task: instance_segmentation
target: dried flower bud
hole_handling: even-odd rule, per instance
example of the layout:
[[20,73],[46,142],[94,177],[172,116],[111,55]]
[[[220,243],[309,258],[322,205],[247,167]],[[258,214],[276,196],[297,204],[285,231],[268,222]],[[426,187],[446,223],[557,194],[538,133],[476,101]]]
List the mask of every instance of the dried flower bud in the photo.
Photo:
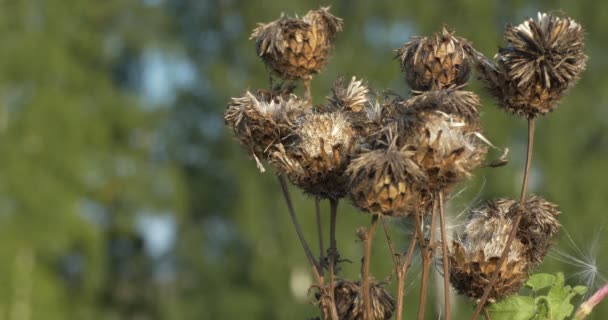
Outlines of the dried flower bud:
[[[341,280],[336,282],[334,292],[337,310],[339,319],[363,320],[363,316],[365,310],[362,293],[360,292],[362,288],[359,283],[346,280]],[[382,285],[376,282],[372,282],[370,287],[372,307],[372,311],[373,317],[369,320],[386,320],[390,319],[395,309],[395,299],[384,289]]]
[[278,94],[260,91],[254,94],[248,91],[242,97],[232,98],[232,99],[224,115],[225,122],[233,131],[240,143],[247,152],[254,157],[260,170],[264,173],[264,169],[259,159],[266,159],[272,150],[272,146],[276,144],[281,143],[283,139],[287,137],[293,128],[294,120],[301,114],[305,101],[301,100],[296,96],[291,94]]
[[412,159],[413,153],[397,149],[394,144],[387,148],[364,152],[357,158],[351,161],[346,173],[350,177],[351,185],[350,195],[355,206],[370,213],[392,216],[405,216],[422,207],[427,207],[428,203],[424,199],[419,191],[413,187],[424,182],[425,178],[424,174]]
[[449,88],[465,84],[468,80],[470,73],[470,63],[468,54],[465,49],[471,45],[463,38],[453,36],[453,32],[444,27],[440,34],[435,34],[433,38],[421,37],[407,43],[401,48],[397,50],[402,69],[405,73],[408,84],[414,90],[425,91]]
[[517,26],[508,26],[505,32],[506,47],[499,50],[497,65],[487,59],[477,52],[478,68],[488,89],[499,101],[499,106],[511,113],[532,118],[548,113],[556,108],[558,100],[575,84],[585,67],[587,58],[584,53],[584,32],[580,24],[567,17],[563,18],[540,12],[537,20],[529,19]]
[[415,152],[414,160],[429,178],[425,185],[420,185],[421,189],[426,188],[432,191],[444,190],[459,182],[471,176],[471,171],[480,165],[485,159],[487,148],[479,139],[477,133],[471,133],[466,131],[466,123],[462,117],[448,114],[438,111],[423,111],[415,113],[415,118],[411,119],[411,126],[407,129],[405,143],[408,149]]
[[[472,215],[466,224],[464,234],[461,240],[454,241],[449,255],[451,268],[450,273],[450,281],[458,293],[476,300],[481,298],[486,286],[497,267],[498,261],[503,251],[513,225],[511,220],[500,213],[504,206],[491,204],[483,206],[472,211]],[[529,267],[525,247],[519,240],[514,239],[505,262],[502,267],[497,280],[490,295],[490,301],[494,301],[515,293],[520,289],[527,279]]]
[[314,11],[310,11],[302,18],[291,18],[283,14],[279,19],[267,24],[260,24],[253,32],[250,38],[256,40],[256,52],[263,59],[267,66],[284,79],[301,79],[308,78],[321,71],[328,59],[329,54],[335,35],[342,31],[343,20],[329,13],[329,6]]
[[348,191],[348,179],[344,174],[356,141],[355,132],[347,118],[342,112],[330,112],[328,113],[309,113],[300,118],[291,138],[294,142],[272,153],[271,160],[280,173],[284,173],[296,185],[309,194],[325,198],[342,198]]
[[368,103],[368,98],[367,96],[370,92],[369,88],[364,84],[362,80],[357,80],[354,76],[348,85],[345,85],[344,78],[340,76],[335,82],[332,91],[332,95],[328,98],[329,106],[335,110],[342,110],[357,113],[362,111]]
[[440,111],[447,114],[455,115],[464,120],[466,132],[479,131],[481,128],[480,117],[478,109],[480,106],[480,100],[479,96],[472,92],[459,90],[449,90],[436,90],[424,92],[415,91],[414,96],[403,103],[404,107],[412,112],[425,112]]

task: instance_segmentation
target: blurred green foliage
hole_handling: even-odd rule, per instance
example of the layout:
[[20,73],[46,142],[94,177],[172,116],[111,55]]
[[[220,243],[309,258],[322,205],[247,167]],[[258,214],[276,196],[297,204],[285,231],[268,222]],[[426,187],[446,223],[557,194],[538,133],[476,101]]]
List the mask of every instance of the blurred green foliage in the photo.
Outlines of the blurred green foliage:
[[[267,87],[268,75],[247,36],[256,23],[276,19],[281,12],[303,14],[319,5],[317,1],[159,0],[122,1],[38,0],[0,0],[0,284],[0,319],[305,319],[317,313],[306,297],[306,285],[311,278],[273,174],[261,174],[223,126],[222,113],[229,98],[246,90]],[[588,284],[576,275],[594,274],[598,285],[604,273],[594,273],[591,265],[606,266],[607,239],[602,238],[608,187],[608,90],[608,67],[604,57],[608,44],[607,2],[587,0],[575,1],[352,1],[319,1],[345,20],[345,31],[339,35],[329,67],[313,81],[313,97],[320,104],[337,75],[364,77],[375,90],[391,89],[405,96],[408,92],[393,51],[412,36],[433,34],[445,23],[473,42],[477,49],[491,56],[500,44],[504,25],[544,11],[562,10],[587,27],[588,71],[555,113],[539,121],[531,190],[561,205],[563,227],[555,259],[547,258],[540,269],[550,272],[564,271],[567,285]],[[498,111],[489,97],[483,94],[485,135],[496,145],[511,148],[511,163],[503,169],[479,169],[474,180],[465,184],[448,206],[454,226],[463,221],[458,213],[488,197],[517,197],[524,162],[525,122]],[[357,227],[367,225],[369,219],[343,202],[340,207],[338,243],[342,257],[353,261],[343,264],[342,276],[357,280],[362,247],[354,235]],[[296,208],[309,239],[316,248],[313,200],[293,188]],[[372,271],[379,280],[389,276],[392,264],[384,240],[379,235],[374,246]],[[417,309],[419,260],[409,276],[405,305],[407,317]],[[411,226],[395,223],[391,227],[401,251]],[[472,312],[471,302],[455,297],[456,320]],[[427,319],[438,318],[440,302],[430,301]],[[608,303],[600,304],[591,319],[608,317]],[[432,275],[438,281],[430,294],[441,297],[440,275]],[[470,89],[482,93],[479,83],[472,79]]]

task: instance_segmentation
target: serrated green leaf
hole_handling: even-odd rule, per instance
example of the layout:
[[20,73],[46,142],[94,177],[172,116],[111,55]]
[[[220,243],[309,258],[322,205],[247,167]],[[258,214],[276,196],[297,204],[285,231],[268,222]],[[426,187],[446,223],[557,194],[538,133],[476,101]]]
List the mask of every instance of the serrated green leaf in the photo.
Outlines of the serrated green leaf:
[[549,313],[551,320],[563,320],[571,315],[574,310],[574,305],[570,302],[573,297],[577,295],[583,294],[586,292],[586,288],[578,285],[574,290],[569,286],[564,286],[564,277],[563,273],[557,273],[554,283],[547,296],[547,300],[550,306]]
[[524,296],[514,296],[503,300],[488,307],[492,320],[531,320],[536,314],[536,308],[534,299],[532,297]]
[[557,277],[551,274],[543,273],[538,273],[540,274],[535,274],[531,275],[526,283],[526,286],[530,287],[533,291],[537,291],[546,288],[551,287],[554,283]]

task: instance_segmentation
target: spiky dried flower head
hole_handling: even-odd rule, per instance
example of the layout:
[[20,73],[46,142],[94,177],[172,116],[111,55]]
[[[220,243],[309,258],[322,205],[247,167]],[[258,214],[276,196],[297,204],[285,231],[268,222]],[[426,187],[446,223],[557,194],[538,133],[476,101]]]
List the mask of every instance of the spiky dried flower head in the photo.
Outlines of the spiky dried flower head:
[[531,118],[546,114],[555,109],[560,98],[576,83],[585,67],[587,58],[585,54],[584,33],[582,26],[569,17],[559,17],[553,14],[539,13],[537,20],[529,19],[516,26],[507,26],[504,36],[507,43],[506,47],[500,49],[497,55],[497,65],[477,54],[478,59],[485,60],[478,64],[478,68],[486,85],[491,93],[499,100],[499,106],[511,113]]
[[310,11],[302,18],[292,18],[282,14],[279,19],[267,24],[259,24],[257,28],[253,30],[250,39],[256,39],[256,51],[268,67],[283,79],[302,79],[309,78],[314,74],[320,72],[326,63],[336,34],[342,31],[343,25],[343,20],[331,14],[328,7],[323,7],[317,10]]
[[460,90],[447,89],[443,90],[436,90],[423,92],[421,91],[413,91],[414,95],[409,99],[403,102],[403,107],[410,112],[425,112],[440,111],[447,114],[451,114],[463,119],[465,126],[465,130],[470,132],[477,131],[481,129],[480,117],[478,109],[481,105],[479,96],[473,92]]
[[351,161],[346,172],[351,182],[350,196],[355,206],[370,213],[391,216],[405,216],[427,207],[429,202],[420,191],[415,188],[416,185],[423,184],[426,179],[423,171],[412,159],[414,153],[400,149],[393,144],[388,147],[363,152],[356,158]]
[[342,110],[357,113],[363,111],[368,102],[368,96],[370,93],[369,87],[364,83],[362,79],[357,79],[356,77],[352,77],[350,82],[347,85],[343,77],[338,77],[334,83],[332,90],[332,95],[328,99],[329,106],[336,110]]
[[[506,217],[500,210],[505,209],[502,205],[492,203],[473,210],[470,217],[465,226],[464,234],[461,239],[453,242],[449,257],[451,267],[450,274],[450,281],[458,293],[475,300],[480,299],[491,277],[498,266],[498,261],[503,251],[513,224],[512,220]],[[528,276],[529,265],[526,254],[526,247],[518,239],[514,239],[505,262],[500,270],[499,276],[490,295],[490,301],[494,301],[516,293],[525,282]],[[494,212],[488,213],[488,209]]]
[[466,48],[472,46],[466,39],[454,36],[454,32],[443,27],[441,33],[437,33],[432,37],[419,37],[407,43],[401,48],[397,50],[397,57],[400,61],[402,69],[405,73],[407,83],[414,90],[424,91],[448,88],[465,84],[468,80],[470,73],[471,65]]
[[344,174],[354,148],[356,140],[355,131],[345,114],[341,112],[310,112],[300,118],[290,138],[291,143],[281,147],[271,155],[271,162],[279,172],[286,175],[290,181],[311,195],[335,199],[343,197],[348,191],[348,179]]
[[[340,280],[335,283],[335,288],[334,293],[339,319],[362,320],[365,310],[362,289],[359,282],[355,282],[347,280]],[[372,316],[371,320],[386,320],[390,319],[395,309],[395,299],[385,289],[379,282],[372,282],[370,286],[370,293],[372,305]]]
[[487,152],[487,147],[479,137],[481,133],[475,132],[468,132],[466,122],[463,117],[438,111],[429,111],[423,110],[415,113],[411,121],[410,126],[405,128],[405,144],[409,150],[414,152],[413,160],[425,173],[428,178],[425,185],[419,188],[426,188],[434,192],[442,190],[446,191],[455,184],[464,180],[472,175],[471,171],[481,165]]
[[267,159],[268,155],[274,151],[273,145],[279,144],[290,134],[294,127],[296,118],[300,115],[306,102],[289,93],[276,93],[259,90],[255,94],[248,91],[241,97],[232,98],[224,114],[225,124],[232,129],[235,136],[247,153],[254,157],[260,170],[264,172],[260,159]]

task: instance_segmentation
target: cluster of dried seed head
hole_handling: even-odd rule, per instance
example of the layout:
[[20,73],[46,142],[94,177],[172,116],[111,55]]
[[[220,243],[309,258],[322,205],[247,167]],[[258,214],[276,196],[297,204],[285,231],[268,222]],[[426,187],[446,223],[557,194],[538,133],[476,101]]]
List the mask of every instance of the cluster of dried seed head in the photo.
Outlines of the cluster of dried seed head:
[[[498,266],[498,262],[507,242],[513,223],[506,215],[510,207],[510,203],[505,203],[498,201],[489,203],[472,211],[472,215],[466,224],[462,239],[454,241],[449,255],[450,265],[450,282],[458,293],[475,300],[480,299],[491,277]],[[502,266],[496,282],[491,292],[489,301],[494,301],[516,293],[522,286],[528,277],[529,265],[526,253],[526,247],[520,240],[514,239],[505,262]]]
[[[362,293],[362,288],[359,283],[346,280],[341,280],[336,282],[334,293],[339,319],[362,320],[365,310]],[[390,319],[395,309],[395,300],[384,288],[380,283],[373,282],[370,287],[372,312],[372,318],[369,320],[386,320]]]
[[306,79],[321,71],[328,59],[330,50],[336,34],[342,31],[343,25],[343,20],[331,14],[328,7],[310,11],[301,18],[292,18],[283,14],[279,19],[267,24],[261,24],[252,32],[251,39],[255,39],[257,54],[261,57],[268,67],[283,79]]
[[295,125],[295,121],[302,112],[305,102],[289,92],[269,92],[260,90],[254,94],[248,91],[241,97],[232,98],[224,115],[225,122],[233,131],[240,143],[247,152],[256,159],[258,166],[263,173],[264,170],[259,158],[266,159],[274,150],[273,146],[280,143],[289,136]]
[[327,198],[337,199],[343,197],[348,191],[348,179],[344,174],[355,146],[356,140],[356,133],[346,115],[342,111],[328,112],[319,112],[311,111],[299,118],[291,136],[289,144],[279,146],[271,156],[271,161],[280,174],[284,174],[297,186],[312,195]]
[[587,58],[584,52],[584,32],[580,24],[567,17],[559,17],[551,14],[539,13],[537,20],[529,19],[517,26],[508,26],[504,36],[507,43],[506,47],[499,50],[496,63],[488,60],[479,53],[475,52],[481,77],[491,94],[498,99],[500,107],[511,113],[531,118],[543,115],[555,109],[559,100],[574,83],[578,80],[581,73],[585,68]]
[[428,200],[416,187],[425,184],[426,177],[423,171],[412,159],[415,153],[398,148],[394,142],[387,147],[363,152],[356,158],[351,161],[346,172],[350,179],[350,195],[355,206],[367,212],[389,216],[406,216],[418,210],[424,210],[428,205]]
[[433,38],[421,37],[417,38],[407,43],[401,48],[397,50],[401,66],[406,76],[406,80],[411,88],[415,90],[425,91],[449,88],[465,84],[468,80],[470,73],[471,65],[468,50],[470,46],[467,40],[459,37],[455,37],[452,32],[444,27],[440,34],[435,34]]
[[455,115],[462,118],[467,132],[475,132],[481,129],[480,117],[478,109],[480,106],[480,99],[478,95],[470,91],[446,89],[447,90],[435,90],[423,92],[414,91],[414,96],[403,103],[405,111],[409,113],[423,113],[427,112],[440,111],[447,114]]

